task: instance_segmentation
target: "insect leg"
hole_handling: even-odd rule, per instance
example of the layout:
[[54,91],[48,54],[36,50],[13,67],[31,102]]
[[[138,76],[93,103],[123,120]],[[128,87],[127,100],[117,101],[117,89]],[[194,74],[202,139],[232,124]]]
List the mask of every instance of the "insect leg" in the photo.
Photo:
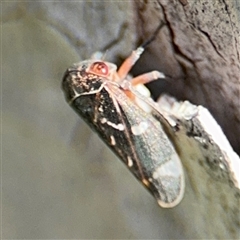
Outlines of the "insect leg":
[[[157,35],[160,30],[165,24],[164,22],[160,22],[159,26],[157,28],[151,37],[139,47],[131,53],[131,54],[122,64],[119,69],[117,73],[118,73],[119,78],[123,80],[127,75],[136,62],[140,57],[141,55],[144,51],[147,46],[155,39]],[[148,80],[147,82],[149,82]]]
[[139,84],[145,84],[150,82],[161,78],[165,78],[165,75],[164,74],[160,72],[155,70],[155,71],[150,72],[143,74],[140,75],[132,79],[131,78],[131,83],[134,87],[135,86]]
[[127,75],[133,66],[140,57],[144,50],[144,48],[142,47],[140,47],[138,48],[132,52],[130,56],[127,58],[125,60],[120,67],[117,73],[118,73],[118,75],[120,79],[124,79]]
[[133,89],[132,87],[138,88],[138,90],[142,95],[146,97],[150,97],[150,93],[149,90],[143,85],[145,84],[158,79],[161,78],[165,78],[165,75],[162,73],[158,71],[153,71],[143,74],[142,74],[134,78],[129,81],[127,80],[123,80],[121,84],[121,86],[125,92],[128,96],[130,98],[134,101],[135,100],[136,102],[136,93],[133,93]]

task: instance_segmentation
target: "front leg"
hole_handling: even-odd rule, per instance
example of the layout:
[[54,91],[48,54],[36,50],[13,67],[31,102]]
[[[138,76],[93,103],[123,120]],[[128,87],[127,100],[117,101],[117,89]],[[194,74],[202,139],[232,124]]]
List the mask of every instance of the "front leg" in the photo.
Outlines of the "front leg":
[[140,47],[138,48],[132,52],[130,56],[125,59],[125,60],[120,67],[117,73],[119,77],[121,80],[125,79],[129,72],[136,62],[140,57],[144,50],[144,48],[142,47]]

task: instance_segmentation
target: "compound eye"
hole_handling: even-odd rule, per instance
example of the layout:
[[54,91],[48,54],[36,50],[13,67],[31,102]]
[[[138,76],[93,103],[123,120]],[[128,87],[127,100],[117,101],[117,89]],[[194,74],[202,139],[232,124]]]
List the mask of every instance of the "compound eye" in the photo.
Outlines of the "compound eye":
[[108,70],[109,70],[107,65],[103,62],[96,62],[91,65],[89,71],[90,69],[90,73],[91,72],[98,75],[98,74],[101,75],[107,76],[108,74]]

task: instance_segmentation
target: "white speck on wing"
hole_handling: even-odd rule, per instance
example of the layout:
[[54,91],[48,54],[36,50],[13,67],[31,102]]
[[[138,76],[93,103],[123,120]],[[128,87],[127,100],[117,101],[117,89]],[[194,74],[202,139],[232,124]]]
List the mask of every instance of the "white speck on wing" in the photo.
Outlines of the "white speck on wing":
[[107,119],[105,118],[103,118],[100,120],[102,124],[106,123],[107,121]]
[[127,157],[128,163],[128,167],[132,167],[133,166],[133,162],[131,158],[129,156]]
[[175,158],[174,160],[175,155],[172,155],[172,158],[168,161],[162,164],[154,171],[153,176],[152,174],[153,179],[157,179],[166,176],[171,176],[176,178],[180,176],[181,174],[181,168],[176,160]]
[[120,123],[118,124],[113,123],[109,121],[105,122],[110,126],[120,131],[123,131],[124,129],[124,125]]
[[103,112],[103,110],[102,105],[97,109],[101,112]]
[[140,135],[144,133],[148,128],[149,124],[146,122],[141,122],[137,125],[133,125],[131,128],[131,130],[134,135]]
[[105,118],[101,118],[100,121],[102,124],[106,123],[110,126],[120,131],[123,131],[125,129],[124,125],[120,123],[118,124],[113,123],[109,121]]
[[149,186],[149,183],[147,179],[143,179],[142,181],[144,185]]
[[115,139],[113,135],[110,136],[111,142],[112,147],[113,146],[117,144],[116,143]]
[[149,178],[148,181],[151,182],[154,180],[151,178]]

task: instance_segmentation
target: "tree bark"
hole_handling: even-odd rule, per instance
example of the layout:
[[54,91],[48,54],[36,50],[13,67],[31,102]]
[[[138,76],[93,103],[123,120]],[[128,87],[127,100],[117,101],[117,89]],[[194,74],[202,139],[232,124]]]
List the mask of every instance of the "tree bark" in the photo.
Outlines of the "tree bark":
[[[197,105],[202,105],[208,109],[222,128],[235,151],[240,153],[240,37],[239,2],[222,0],[208,1],[201,0],[181,1],[174,0],[170,1],[159,0],[155,1],[135,1],[135,13],[136,31],[138,43],[145,41],[157,27],[160,21],[164,21],[166,25],[160,32],[155,41],[150,44],[145,53],[138,63],[137,74],[143,71],[157,69],[171,77],[161,85],[157,82],[152,84],[152,90],[157,97],[161,92],[166,92],[180,100],[188,100]],[[181,149],[180,155],[187,173],[188,185],[185,197],[187,204],[182,207],[196,217],[192,223],[197,225],[199,237],[204,238],[213,238],[217,239],[224,238],[234,239],[239,237],[239,189],[231,185],[228,181],[222,182],[214,178],[214,169],[207,173],[200,162],[208,161],[202,157],[197,157],[198,149],[193,150],[193,145],[182,142],[178,143]],[[183,220],[191,224],[188,217],[183,214]],[[239,169],[234,170],[239,176]]]
[[240,5],[238,1],[232,1],[218,0],[210,1],[198,0],[184,1],[173,0],[171,1],[159,0],[157,1],[135,1],[135,13],[136,31],[138,42],[144,41],[156,28],[160,21],[164,21],[166,25],[161,31],[157,38],[148,48],[145,54],[138,64],[138,69],[157,69],[172,77],[162,86],[154,87],[156,96],[162,91],[167,92],[181,100],[188,100],[195,104],[200,104],[208,108],[222,128],[236,152],[240,153],[240,47],[240,24],[239,11]]

